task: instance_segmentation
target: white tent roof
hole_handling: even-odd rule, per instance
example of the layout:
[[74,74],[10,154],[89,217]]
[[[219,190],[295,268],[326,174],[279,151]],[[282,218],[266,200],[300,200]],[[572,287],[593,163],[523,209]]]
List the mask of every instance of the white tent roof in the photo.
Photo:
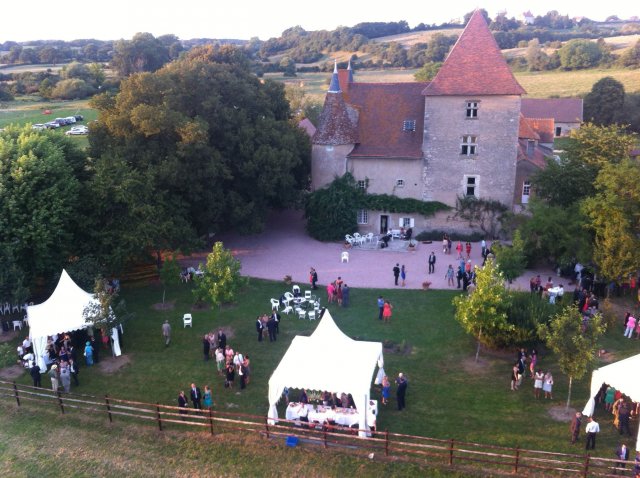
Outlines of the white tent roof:
[[[640,368],[640,354],[636,355],[597,369],[592,372],[591,387],[591,397],[582,413],[591,417],[595,407],[595,402],[594,398],[604,383],[609,385],[620,391],[636,402],[640,401],[640,381],[637,377],[637,372]],[[640,452],[640,429],[636,445],[636,449]]]
[[28,306],[27,313],[30,330],[30,337],[45,337],[62,332],[68,332],[85,328],[87,324],[83,316],[84,309],[89,303],[94,301],[93,295],[80,288],[71,278],[64,269],[54,292],[46,301],[38,305]]
[[351,393],[358,409],[364,412],[368,400],[373,376],[378,360],[382,366],[382,343],[374,342],[356,341],[345,335],[336,325],[329,311],[324,309],[321,320],[311,337],[296,336],[269,381],[269,399],[272,415],[285,387],[292,388],[302,388],[339,393]]

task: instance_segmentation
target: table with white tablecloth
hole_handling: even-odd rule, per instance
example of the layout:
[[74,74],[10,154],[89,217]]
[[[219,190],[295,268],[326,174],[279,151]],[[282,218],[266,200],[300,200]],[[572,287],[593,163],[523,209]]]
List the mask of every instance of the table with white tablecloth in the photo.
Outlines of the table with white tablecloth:
[[[350,427],[359,423],[359,412],[355,409],[335,407],[335,424],[342,426]],[[325,422],[330,413],[331,407],[319,405],[315,406],[311,404],[304,405],[307,411],[307,417],[310,423],[314,422],[323,423]],[[285,416],[287,420],[299,420],[301,408],[301,403],[292,402],[288,405]],[[369,426],[375,428],[378,409],[377,400],[370,400],[368,410],[369,413],[367,422]]]

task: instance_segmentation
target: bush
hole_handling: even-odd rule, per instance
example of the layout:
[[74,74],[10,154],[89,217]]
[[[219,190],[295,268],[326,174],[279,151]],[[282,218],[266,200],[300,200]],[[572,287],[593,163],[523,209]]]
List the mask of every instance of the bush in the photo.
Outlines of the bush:
[[13,365],[16,363],[16,356],[15,351],[13,347],[7,343],[2,343],[0,346],[0,368],[1,368]]
[[457,241],[468,242],[478,242],[482,240],[485,236],[482,232],[474,232],[469,234],[453,233],[447,232],[439,230],[432,230],[428,231],[422,231],[413,238],[417,241],[442,241],[444,234],[449,234],[449,236],[453,242]]
[[551,318],[557,311],[557,305],[548,303],[550,302],[538,294],[532,294],[528,292],[521,292],[512,292],[510,306],[507,313],[507,322],[515,327],[513,330],[501,336],[495,337],[496,346],[503,347],[522,346],[529,345],[538,341],[538,335],[537,330],[539,325],[544,324],[548,324]]
[[94,88],[87,84],[84,80],[78,79],[68,79],[58,82],[51,92],[51,97],[61,99],[82,99],[91,95],[95,92]]

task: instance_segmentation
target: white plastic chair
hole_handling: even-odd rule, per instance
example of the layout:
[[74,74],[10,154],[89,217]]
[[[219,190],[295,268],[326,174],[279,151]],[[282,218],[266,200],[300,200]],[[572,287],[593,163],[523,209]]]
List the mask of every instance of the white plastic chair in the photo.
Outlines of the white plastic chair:
[[284,294],[285,300],[283,300],[284,305],[286,306],[290,306],[294,298],[293,294],[290,292],[285,292]]
[[188,327],[186,326],[192,327],[192,315],[189,313],[187,313],[183,315],[183,320],[184,328]]
[[351,245],[351,246],[355,245],[356,241],[354,237],[348,234],[346,234],[345,237],[345,241]]
[[21,330],[22,330],[22,321],[18,320],[14,320],[13,323],[13,329],[14,331],[18,329]]
[[298,285],[295,285],[292,287],[292,291],[294,295],[297,293],[299,294],[300,292],[300,287]]
[[312,297],[312,293],[311,290],[305,290],[304,297],[307,301],[310,301]]
[[270,300],[272,310],[274,309],[279,310],[280,304],[279,300],[272,298]]
[[372,243],[374,238],[374,233],[372,232],[368,232],[370,233],[366,234],[365,238],[367,242]]
[[4,314],[10,314],[11,312],[11,307],[9,303],[7,302],[5,302],[4,307]]
[[289,315],[293,310],[293,307],[289,305],[286,305],[282,312],[285,314]]
[[314,302],[314,311],[317,313],[321,312],[320,311],[320,304],[319,300],[318,300]]
[[347,251],[343,251],[341,254],[341,263],[347,262],[348,264],[349,262],[349,252]]
[[316,320],[316,314],[315,310],[312,310],[307,313],[307,315],[309,320]]
[[361,245],[363,244],[365,240],[364,236],[362,236],[358,233],[356,231],[353,235],[354,241],[355,239],[356,244]]
[[305,319],[306,317],[306,312],[304,309],[300,308],[296,309],[297,314],[298,312],[299,319]]
[[13,312],[15,313],[19,313],[20,311],[20,304],[14,304],[12,308]]

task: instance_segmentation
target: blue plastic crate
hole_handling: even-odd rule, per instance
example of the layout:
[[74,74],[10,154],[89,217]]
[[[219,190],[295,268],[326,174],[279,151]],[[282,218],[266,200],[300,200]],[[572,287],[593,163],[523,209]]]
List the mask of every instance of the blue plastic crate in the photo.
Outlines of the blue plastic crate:
[[298,444],[299,440],[298,437],[294,436],[288,436],[286,439],[286,446],[290,447],[294,447]]

